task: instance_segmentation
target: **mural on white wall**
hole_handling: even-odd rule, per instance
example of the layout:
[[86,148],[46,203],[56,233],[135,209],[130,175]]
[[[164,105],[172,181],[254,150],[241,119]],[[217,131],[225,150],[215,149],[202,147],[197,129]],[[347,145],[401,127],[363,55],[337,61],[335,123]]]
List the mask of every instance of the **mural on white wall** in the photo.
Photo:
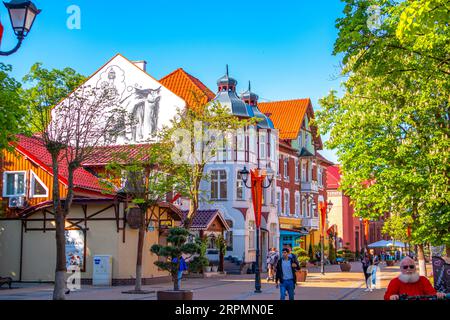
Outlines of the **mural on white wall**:
[[118,105],[129,113],[126,120],[124,116],[122,121],[118,121],[113,130],[117,133],[112,137],[105,137],[109,144],[133,144],[146,142],[154,138],[155,133],[165,125],[169,125],[171,120],[176,114],[177,108],[182,109],[186,106],[185,101],[163,86],[159,82],[121,55],[117,55],[87,80],[84,86],[90,86],[97,89],[102,92],[106,91],[111,105]]

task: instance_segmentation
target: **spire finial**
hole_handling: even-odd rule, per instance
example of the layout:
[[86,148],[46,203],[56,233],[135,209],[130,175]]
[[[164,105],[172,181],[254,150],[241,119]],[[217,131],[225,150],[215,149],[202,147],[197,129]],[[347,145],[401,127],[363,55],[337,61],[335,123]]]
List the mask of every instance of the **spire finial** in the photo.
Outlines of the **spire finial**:
[[251,83],[249,79],[248,86],[248,91],[251,92]]
[[228,64],[226,64],[226,75],[228,78],[229,75]]

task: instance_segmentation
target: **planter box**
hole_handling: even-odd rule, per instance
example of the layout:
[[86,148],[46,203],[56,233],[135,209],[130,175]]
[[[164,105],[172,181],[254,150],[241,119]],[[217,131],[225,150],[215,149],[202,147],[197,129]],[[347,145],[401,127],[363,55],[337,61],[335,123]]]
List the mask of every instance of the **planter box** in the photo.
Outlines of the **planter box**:
[[218,272],[218,266],[212,266],[211,268],[211,272]]
[[386,266],[394,266],[395,261],[393,260],[386,260]]
[[305,282],[306,280],[307,274],[307,270],[298,270],[300,271],[296,271],[296,278],[297,282]]
[[167,290],[163,291],[158,291],[157,294],[157,300],[193,300],[193,291],[189,290],[181,290],[177,291],[171,290]]
[[344,272],[349,272],[351,269],[351,264],[349,263],[341,263],[340,266],[341,271]]
[[211,266],[205,266],[207,267],[203,267],[203,271],[204,273],[209,272],[211,272]]

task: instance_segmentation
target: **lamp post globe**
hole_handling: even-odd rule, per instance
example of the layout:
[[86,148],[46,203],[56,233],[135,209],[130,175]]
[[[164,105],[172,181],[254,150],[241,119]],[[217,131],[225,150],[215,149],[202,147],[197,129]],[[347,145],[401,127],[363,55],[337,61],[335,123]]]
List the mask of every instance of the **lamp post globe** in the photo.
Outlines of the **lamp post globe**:
[[31,30],[37,15],[41,12],[35,5],[32,1],[17,0],[13,0],[9,2],[4,2],[4,6],[8,9],[11,24],[18,41],[17,45],[11,50],[6,52],[0,51],[0,56],[5,56],[10,55],[16,52],[20,47],[24,39],[28,34]]

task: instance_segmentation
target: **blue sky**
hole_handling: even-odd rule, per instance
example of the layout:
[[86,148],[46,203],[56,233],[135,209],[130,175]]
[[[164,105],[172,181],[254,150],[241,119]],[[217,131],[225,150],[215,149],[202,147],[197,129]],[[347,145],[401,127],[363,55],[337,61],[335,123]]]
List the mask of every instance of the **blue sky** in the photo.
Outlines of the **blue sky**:
[[[339,59],[331,54],[336,37],[335,20],[342,15],[343,4],[339,0],[315,1],[300,0],[268,1],[237,1],[233,0],[219,1],[137,0],[133,1],[79,0],[33,0],[42,11],[36,21],[32,31],[20,50],[10,57],[0,57],[1,61],[12,65],[14,69],[13,75],[20,80],[34,62],[43,62],[46,68],[61,68],[69,66],[85,75],[90,75],[117,53],[121,53],[131,60],[148,60],[148,73],[158,79],[180,67],[197,77],[211,89],[216,91],[216,80],[225,73],[225,64],[229,64],[230,74],[238,80],[238,92],[245,90],[248,80],[252,80],[252,89],[261,97],[261,101],[270,101],[310,97],[315,108],[319,108],[318,99],[328,93],[330,89],[339,89],[338,69]],[[6,29],[1,49],[8,50],[15,44],[6,9],[0,5],[0,18]],[[81,11],[81,30],[71,30],[65,25],[69,15],[66,11],[70,5],[77,5]],[[331,161],[338,161],[332,151],[323,152]]]

